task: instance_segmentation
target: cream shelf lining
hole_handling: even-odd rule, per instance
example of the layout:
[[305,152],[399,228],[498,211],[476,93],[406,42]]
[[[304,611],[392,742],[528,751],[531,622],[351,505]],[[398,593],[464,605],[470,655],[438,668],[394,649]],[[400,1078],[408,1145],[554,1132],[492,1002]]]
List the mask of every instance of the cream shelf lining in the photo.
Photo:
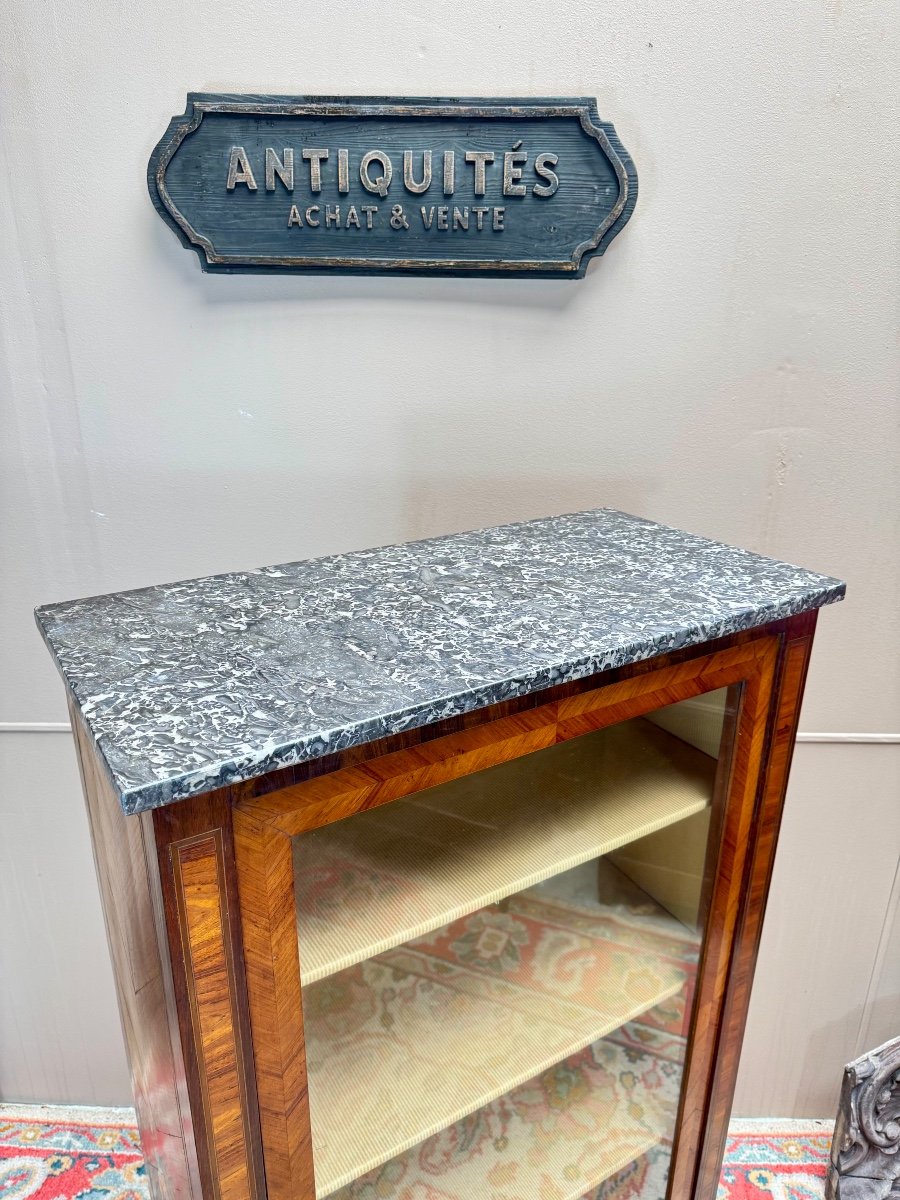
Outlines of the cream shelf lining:
[[637,720],[610,727],[365,812],[293,839],[298,934],[302,983],[308,985],[424,934],[476,910],[703,810],[711,800],[715,760],[648,721]]
[[[685,972],[665,958],[630,945],[627,949],[579,929],[577,919],[568,930],[560,919],[561,907],[554,904],[537,939],[544,961],[534,972],[541,988],[435,957],[433,942],[395,949],[303,990],[316,1189],[320,1200],[552,1068],[677,994],[685,983]],[[571,961],[583,961],[600,954],[604,983],[592,993],[598,1003],[572,999]],[[541,917],[542,899],[535,893],[526,893],[519,908],[486,910],[500,931],[508,918]],[[657,1142],[665,1132],[661,1122],[642,1148]],[[609,1169],[610,1174],[643,1151],[639,1149]],[[628,1124],[628,1112],[617,1113],[617,1125]],[[647,1130],[635,1126],[634,1133],[647,1140]],[[559,992],[546,990],[551,978]]]

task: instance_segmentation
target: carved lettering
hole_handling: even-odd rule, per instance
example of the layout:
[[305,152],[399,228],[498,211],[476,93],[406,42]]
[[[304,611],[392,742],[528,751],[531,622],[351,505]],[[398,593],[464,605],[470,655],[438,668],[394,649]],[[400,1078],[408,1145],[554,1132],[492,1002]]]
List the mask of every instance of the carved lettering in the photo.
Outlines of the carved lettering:
[[266,147],[265,154],[265,186],[267,191],[275,191],[275,177],[279,178],[289,192],[293,192],[294,184],[294,164],[293,149],[285,148],[283,152],[283,158],[279,159],[273,147]]
[[338,191],[344,194],[349,193],[350,188],[349,179],[349,156],[347,148],[338,148]]
[[491,209],[487,206],[473,206],[472,211],[476,216],[476,227],[478,231],[482,231],[484,217]]
[[468,151],[465,154],[465,161],[474,165],[474,195],[484,197],[486,189],[485,171],[486,165],[494,162],[495,158],[494,152]]
[[[362,158],[359,169],[360,181],[367,191],[379,194],[382,198],[386,196],[392,179],[393,169],[391,161],[387,154],[379,150],[370,150]],[[381,174],[373,180],[369,173],[369,169],[375,162],[381,167]]]
[[579,279],[630,219],[637,194],[637,173],[612,126],[600,118],[595,101],[582,97],[469,98],[455,97],[276,96],[198,93],[189,95],[185,117],[174,118],[153,152],[147,178],[155,209],[209,272],[268,272],[385,273],[507,278],[516,274]]
[[413,151],[405,150],[403,154],[403,173],[404,185],[407,190],[415,194],[424,193],[430,187],[432,179],[432,150],[423,151],[422,176],[420,180],[415,180],[413,172]]
[[[386,198],[393,178],[393,163],[389,153],[375,148],[363,154],[358,163],[359,181],[366,190]],[[432,186],[435,150],[427,149],[418,152],[407,149],[402,151],[403,186],[413,195],[425,194]],[[276,191],[278,180],[289,193],[295,189],[295,148],[285,147],[281,152],[268,145],[264,150],[265,191]],[[502,191],[504,196],[523,197],[528,189],[522,181],[523,168],[530,157],[520,142],[515,142],[512,149],[503,153]],[[235,145],[230,150],[226,189],[232,192],[242,183],[250,192],[258,189],[249,154],[243,146]],[[533,194],[542,198],[551,197],[559,188],[559,177],[554,168],[559,160],[554,152],[541,152],[534,158],[534,171],[539,180],[532,188]],[[329,161],[332,151],[326,147],[301,147],[301,159],[309,164],[309,190],[314,194],[322,193],[324,187],[323,164]],[[472,191],[477,198],[486,195],[487,168],[497,160],[494,151],[468,150],[464,152],[465,162],[473,166]],[[350,151],[344,147],[336,149],[337,166],[336,183],[338,194],[350,194]],[[445,197],[456,194],[455,150],[442,151],[442,187]],[[416,172],[417,153],[421,153],[421,168]]]
[[503,162],[503,196],[526,196],[526,186],[518,182],[523,174],[521,165],[527,162],[527,154],[519,148],[522,142],[516,142],[512,151],[505,152]]
[[535,184],[533,188],[533,194],[543,198],[548,198],[556,192],[559,186],[559,180],[557,174],[549,168],[558,164],[558,157],[555,153],[544,152],[537,155],[534,166],[536,174],[548,182],[544,184]]
[[302,153],[302,158],[310,163],[310,188],[313,193],[319,193],[322,187],[321,172],[321,163],[329,158],[329,150],[325,148],[303,148]]
[[250,191],[254,191],[258,188],[244,146],[233,146],[230,153],[229,166],[226,185],[227,190],[233,191],[238,183],[244,183]]

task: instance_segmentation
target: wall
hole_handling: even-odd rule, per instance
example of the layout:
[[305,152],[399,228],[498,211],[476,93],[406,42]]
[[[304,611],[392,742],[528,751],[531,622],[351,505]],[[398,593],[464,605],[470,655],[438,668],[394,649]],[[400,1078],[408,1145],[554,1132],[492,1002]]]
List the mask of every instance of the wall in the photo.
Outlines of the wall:
[[[606,503],[847,578],[850,600],[824,615],[803,718],[804,731],[896,735],[888,744],[805,743],[799,752],[739,1087],[738,1112],[830,1113],[842,1061],[899,1026],[887,913],[897,858],[897,602],[897,111],[898,25],[891,0],[760,6],[642,0],[624,7],[602,0],[441,6],[419,0],[303,6],[276,1],[8,2],[0,48],[0,391],[2,395],[2,861],[0,1091],[5,1098],[123,1102],[126,1078],[86,833],[60,686],[31,622],[31,606],[48,601]],[[378,94],[593,94],[635,158],[642,184],[635,218],[584,282],[205,277],[151,208],[143,178],[149,152],[189,89]]]

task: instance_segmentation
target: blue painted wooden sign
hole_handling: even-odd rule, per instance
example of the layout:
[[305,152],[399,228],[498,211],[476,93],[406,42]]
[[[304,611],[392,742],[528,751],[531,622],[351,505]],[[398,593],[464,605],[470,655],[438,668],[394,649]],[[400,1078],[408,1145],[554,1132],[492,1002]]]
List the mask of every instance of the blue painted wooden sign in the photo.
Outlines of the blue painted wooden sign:
[[610,123],[601,121],[593,99],[407,99],[251,96],[190,93],[184,115],[174,118],[151,156],[147,178],[154,205],[207,271],[429,274],[579,278],[628,221],[638,196],[635,167]]

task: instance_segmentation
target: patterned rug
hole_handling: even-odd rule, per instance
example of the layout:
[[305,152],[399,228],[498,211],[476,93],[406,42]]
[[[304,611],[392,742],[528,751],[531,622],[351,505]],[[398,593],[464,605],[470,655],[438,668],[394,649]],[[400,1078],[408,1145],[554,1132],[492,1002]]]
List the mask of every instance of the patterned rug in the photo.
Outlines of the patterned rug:
[[0,1105],[0,1200],[147,1200],[149,1195],[132,1109],[114,1109]]
[[[149,1200],[132,1110],[0,1105],[0,1200]],[[717,1200],[821,1200],[832,1131],[830,1121],[739,1121],[732,1122]],[[605,1183],[596,1200],[660,1200],[650,1154]]]
[[696,936],[656,908],[640,916],[622,907],[580,906],[568,897],[564,903],[538,886],[314,984],[304,992],[312,1128],[319,1196],[340,1200],[575,1200],[665,1140],[675,1118],[684,1046],[685,1005],[698,950]]
[[824,1120],[806,1121],[745,1121],[731,1122],[717,1200],[798,1200],[822,1200],[833,1132],[833,1122]]

